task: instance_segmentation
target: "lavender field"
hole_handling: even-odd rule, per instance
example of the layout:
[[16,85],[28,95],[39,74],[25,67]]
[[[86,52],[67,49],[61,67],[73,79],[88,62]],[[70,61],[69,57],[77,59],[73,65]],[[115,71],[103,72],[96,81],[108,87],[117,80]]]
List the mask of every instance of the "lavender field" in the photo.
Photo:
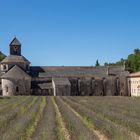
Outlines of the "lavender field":
[[52,97],[26,96],[22,97],[19,96],[15,97],[0,97],[0,140],[140,140],[140,98],[120,97]]

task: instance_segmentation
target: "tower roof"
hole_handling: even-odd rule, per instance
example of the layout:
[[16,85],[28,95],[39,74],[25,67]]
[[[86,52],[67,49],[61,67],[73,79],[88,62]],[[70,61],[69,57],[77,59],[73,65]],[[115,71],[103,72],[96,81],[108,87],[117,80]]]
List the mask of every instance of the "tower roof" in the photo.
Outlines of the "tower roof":
[[30,64],[30,63],[24,56],[10,55],[8,56],[0,62],[2,63],[0,64],[7,63],[26,63]]
[[8,72],[1,76],[1,78],[5,79],[9,78],[14,79],[24,79],[29,78],[27,79],[31,78],[29,75],[16,65],[15,66],[8,71]]
[[17,38],[15,37],[10,44],[10,46],[21,46],[21,44]]

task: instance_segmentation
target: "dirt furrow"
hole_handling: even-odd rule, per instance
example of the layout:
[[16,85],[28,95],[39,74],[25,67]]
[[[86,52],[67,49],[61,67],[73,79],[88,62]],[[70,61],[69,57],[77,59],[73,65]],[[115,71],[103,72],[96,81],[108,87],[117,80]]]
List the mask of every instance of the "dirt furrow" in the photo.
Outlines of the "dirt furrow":
[[55,109],[56,115],[57,130],[57,135],[59,140],[71,140],[70,135],[67,129],[64,120],[63,122],[62,114],[61,114],[57,105],[54,99],[54,97],[51,98]]
[[42,117],[41,117],[36,129],[31,140],[57,140],[57,137],[55,131],[56,133],[56,129],[55,116],[56,115],[55,112],[54,107],[50,98],[51,97],[46,97],[46,105],[44,109]]
[[62,115],[62,117],[66,125],[67,130],[68,130],[71,137],[71,140],[96,140],[100,139],[95,135],[95,133],[86,127],[86,125],[78,118],[80,117],[77,117],[75,113],[65,105],[63,101],[59,99],[61,98],[57,97],[56,96],[55,100],[58,107]]
[[77,112],[69,105],[65,102],[62,100],[62,102],[64,102],[64,103],[68,108],[69,109],[83,122],[86,126],[88,128],[92,131],[93,131],[93,132],[99,139],[100,140],[108,140],[108,138],[101,132],[97,130],[95,130],[94,126],[90,124],[89,126],[88,122],[86,122],[82,116]]

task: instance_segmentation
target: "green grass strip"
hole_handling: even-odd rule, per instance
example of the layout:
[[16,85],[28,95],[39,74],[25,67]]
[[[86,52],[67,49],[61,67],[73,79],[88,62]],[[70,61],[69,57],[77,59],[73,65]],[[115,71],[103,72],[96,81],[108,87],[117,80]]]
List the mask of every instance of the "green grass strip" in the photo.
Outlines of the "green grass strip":
[[96,130],[94,125],[91,119],[87,116],[82,116],[75,110],[73,109],[75,108],[73,108],[66,102],[61,98],[60,99],[64,104],[64,105],[68,107],[68,109],[69,109],[82,121],[84,125],[96,135],[99,139],[108,140],[108,139],[104,134],[97,130]]
[[65,140],[65,131],[64,133],[65,129],[65,126],[63,121],[62,116],[55,101],[54,97],[51,97],[51,99],[53,103],[55,110],[56,114],[56,118],[57,132],[58,140]]
[[[20,110],[21,112],[19,113],[23,114],[27,111],[26,110],[30,109],[30,107],[32,107],[35,103],[37,101],[38,97],[32,97],[33,99],[27,106],[22,106]],[[31,98],[31,97],[30,97],[30,98]]]
[[27,100],[29,97],[24,98],[26,97],[23,98],[14,102],[9,103],[7,106],[1,109],[0,108],[0,113],[4,113],[10,110],[13,110],[14,109]]
[[34,132],[36,128],[38,123],[42,116],[44,108],[46,105],[46,98],[44,97],[40,97],[42,98],[41,101],[39,109],[37,113],[35,113],[31,122],[31,123],[28,128],[27,128],[24,136],[22,136],[20,140],[30,140],[31,139]]

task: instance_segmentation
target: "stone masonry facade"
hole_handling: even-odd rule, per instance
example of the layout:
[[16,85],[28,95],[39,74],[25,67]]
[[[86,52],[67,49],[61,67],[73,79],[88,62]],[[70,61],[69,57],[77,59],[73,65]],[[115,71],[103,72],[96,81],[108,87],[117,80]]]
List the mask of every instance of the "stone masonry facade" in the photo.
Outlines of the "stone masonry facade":
[[30,62],[21,54],[21,43],[15,37],[9,45],[10,50],[10,54],[0,63],[0,94],[4,96],[21,95],[32,95],[55,96],[128,96],[127,76],[129,76],[129,72],[123,67],[103,67],[105,66],[92,67],[64,66],[59,67],[57,66],[30,66]]

